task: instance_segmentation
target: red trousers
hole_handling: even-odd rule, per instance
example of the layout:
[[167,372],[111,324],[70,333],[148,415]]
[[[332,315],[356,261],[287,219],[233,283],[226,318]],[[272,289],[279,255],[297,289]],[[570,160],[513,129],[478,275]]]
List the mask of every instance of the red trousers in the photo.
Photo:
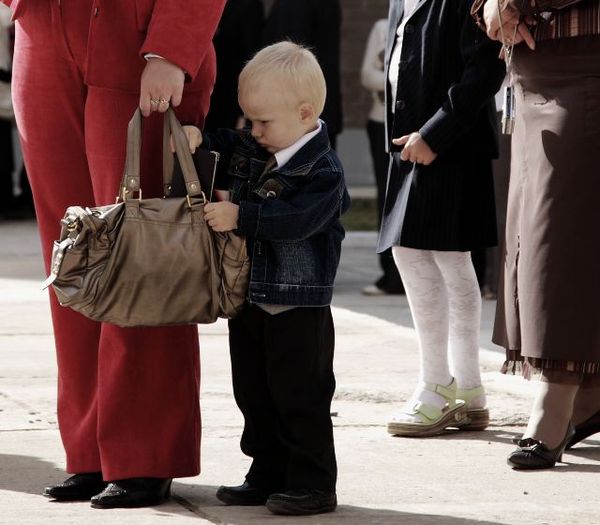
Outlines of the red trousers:
[[[199,386],[200,369],[197,330],[195,326],[160,328],[124,329],[91,321],[67,308],[60,307],[51,292],[51,307],[58,362],[58,420],[67,458],[67,472],[102,472],[105,480],[139,477],[184,477],[198,474],[200,437]],[[62,8],[54,1],[31,2],[26,14],[17,23],[14,81],[15,106],[26,164],[34,196],[45,262],[48,269],[52,243],[59,235],[59,223],[68,205],[101,205],[114,202],[124,166],[127,124],[138,104],[138,94],[88,87],[84,81],[87,39],[92,0],[62,0]],[[161,195],[161,116],[155,114],[144,121],[142,176],[144,196]],[[198,122],[207,108],[209,93],[186,95],[178,111],[180,118],[188,122]]]

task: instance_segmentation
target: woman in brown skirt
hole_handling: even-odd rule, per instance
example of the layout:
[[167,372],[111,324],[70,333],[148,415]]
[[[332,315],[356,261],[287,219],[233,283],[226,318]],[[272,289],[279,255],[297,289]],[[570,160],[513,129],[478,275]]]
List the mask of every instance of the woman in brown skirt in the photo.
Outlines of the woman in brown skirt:
[[477,0],[472,13],[491,38],[515,45],[512,63],[512,76],[516,99],[516,120],[512,143],[512,158],[504,261],[504,282],[499,294],[494,341],[506,348],[507,356],[503,371],[521,371],[526,378],[539,371],[542,379],[526,431],[508,458],[509,465],[516,469],[550,468],[561,459],[563,450],[600,430],[600,175],[600,0],[501,0]]

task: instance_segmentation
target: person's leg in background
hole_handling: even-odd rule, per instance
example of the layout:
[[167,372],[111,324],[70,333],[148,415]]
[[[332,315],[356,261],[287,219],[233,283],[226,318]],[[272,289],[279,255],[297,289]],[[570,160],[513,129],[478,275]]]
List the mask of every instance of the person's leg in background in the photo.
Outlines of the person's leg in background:
[[12,181],[13,163],[11,127],[11,121],[0,118],[0,218],[6,218],[11,209],[13,202],[13,185]]
[[[370,119],[367,123],[367,132],[375,176],[377,196],[378,229],[381,225],[381,221],[386,191],[388,170],[390,161],[390,156],[385,150],[385,128],[384,124]],[[393,258],[391,248],[379,254],[380,267],[383,269],[383,275],[373,284],[366,286],[363,290],[364,295],[401,294],[405,293],[401,278]]]

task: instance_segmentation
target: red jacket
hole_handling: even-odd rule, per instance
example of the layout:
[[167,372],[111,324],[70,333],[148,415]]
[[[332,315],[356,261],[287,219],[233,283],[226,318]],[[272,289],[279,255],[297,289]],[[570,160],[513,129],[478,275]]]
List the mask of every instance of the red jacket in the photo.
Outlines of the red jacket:
[[[144,54],[154,53],[181,67],[186,73],[190,82],[186,87],[186,92],[201,91],[212,88],[216,74],[216,65],[212,40],[226,0],[94,0],[88,45],[87,70],[85,81],[88,85],[130,92],[139,92],[141,74],[145,65]],[[0,0],[13,9],[13,19],[16,20],[26,14],[28,3],[41,0]]]

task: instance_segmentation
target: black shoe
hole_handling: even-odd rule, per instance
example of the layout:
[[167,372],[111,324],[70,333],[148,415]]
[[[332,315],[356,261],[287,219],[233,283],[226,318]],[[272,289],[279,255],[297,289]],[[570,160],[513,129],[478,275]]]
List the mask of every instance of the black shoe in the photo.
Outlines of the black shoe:
[[101,472],[85,473],[76,474],[66,479],[63,483],[45,488],[43,495],[49,498],[61,501],[75,501],[88,500],[93,496],[103,491],[108,484],[103,481]]
[[216,493],[216,497],[222,502],[228,505],[245,506],[260,506],[265,504],[271,492],[264,489],[253,486],[247,482],[245,482],[239,486],[220,486]]
[[507,464],[516,470],[525,470],[546,469],[554,467],[556,462],[562,460],[562,456],[567,444],[574,434],[574,429],[571,423],[569,423],[566,434],[561,443],[555,449],[550,449],[541,441],[531,438],[520,439],[516,441],[517,449],[510,454],[507,459]]
[[153,478],[132,478],[128,479],[120,480],[110,482],[103,492],[91,498],[91,506],[95,508],[123,508],[142,507],[158,505],[167,500],[170,496],[171,479]]
[[567,450],[571,448],[576,444],[580,442],[590,436],[596,433],[600,432],[600,410],[582,423],[576,426],[574,434],[568,442],[566,448]]
[[334,511],[337,506],[337,498],[335,492],[326,492],[318,490],[311,490],[304,489],[300,490],[291,490],[284,493],[279,493],[271,494],[266,503],[266,508],[274,514],[285,515],[309,515],[330,512]]

